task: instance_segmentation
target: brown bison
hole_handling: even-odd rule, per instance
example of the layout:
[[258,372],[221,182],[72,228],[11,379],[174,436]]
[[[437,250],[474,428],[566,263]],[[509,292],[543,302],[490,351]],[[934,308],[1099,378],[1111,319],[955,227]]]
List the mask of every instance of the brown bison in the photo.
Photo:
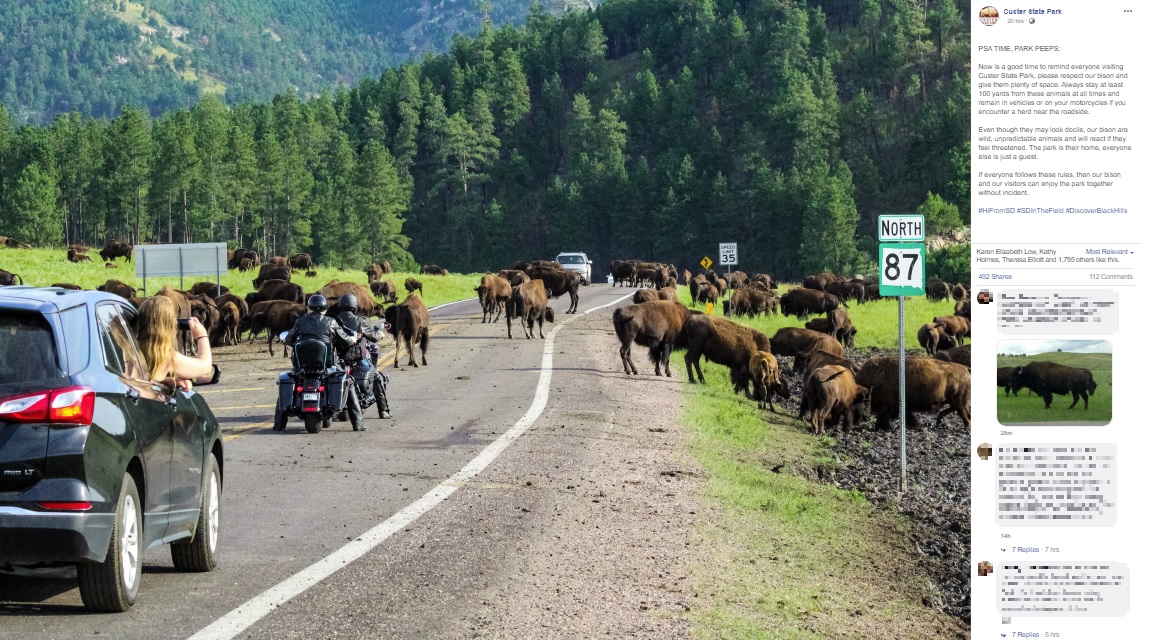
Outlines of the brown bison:
[[498,272],[499,276],[505,279],[510,283],[512,287],[517,286],[531,279],[524,271],[513,269],[506,269]]
[[967,289],[962,283],[953,284],[950,289],[951,298],[957,302],[967,299],[969,294]]
[[773,397],[776,393],[785,398],[790,396],[790,391],[782,377],[777,360],[771,353],[764,351],[758,351],[752,354],[748,367],[753,391],[753,399],[757,400],[759,409],[765,409],[769,406],[772,412],[776,411],[773,402]]
[[966,319],[970,320],[971,316],[970,299],[963,299],[955,303],[954,315],[966,318]]
[[126,261],[130,262],[132,257],[133,245],[119,240],[108,239],[99,253],[102,260],[106,263],[113,261],[116,258],[123,257]]
[[673,285],[662,288],[658,290],[657,295],[659,300],[674,301],[678,301],[678,295],[677,288]]
[[821,291],[804,288],[793,288],[780,297],[780,309],[784,316],[795,316],[801,319],[811,315],[823,314],[837,309],[841,306],[846,307],[845,303],[841,303],[837,296]]
[[395,303],[397,300],[397,288],[395,284],[392,280],[371,281],[369,287],[374,297],[381,299],[385,302]]
[[[244,271],[251,269],[260,264],[260,256],[256,251],[246,248],[241,248],[233,251],[229,257],[228,266],[229,269],[235,268]],[[249,261],[245,266],[244,262],[245,260]]]
[[380,281],[384,272],[381,265],[374,263],[367,266],[364,271],[368,278],[368,282],[371,283]]
[[620,341],[620,355],[626,375],[637,375],[638,371],[631,358],[632,342],[648,348],[648,356],[655,365],[655,375],[660,375],[660,367],[666,376],[670,377],[669,359],[672,349],[687,346],[680,338],[683,325],[693,312],[678,301],[656,301],[624,307],[615,310],[612,318],[616,334]]
[[287,257],[283,256],[274,256],[269,258],[267,262],[268,265],[282,266],[286,267],[291,268],[290,262]]
[[[239,334],[250,330],[252,340],[264,330],[268,330],[268,345],[269,355],[274,355],[272,346],[274,340],[278,338],[279,334],[292,328],[298,318],[307,313],[307,308],[302,304],[284,300],[268,300],[251,306],[249,315],[240,323]],[[287,345],[284,345],[284,357],[288,356]]]
[[744,272],[736,270],[731,272],[726,275],[726,279],[732,291],[745,287],[749,281],[748,275]]
[[795,356],[816,344],[823,345],[832,345],[828,350],[837,355],[842,355],[842,348],[840,344],[828,335],[811,329],[792,327],[784,327],[777,330],[775,334],[771,337],[772,351],[776,356]]
[[815,434],[825,434],[825,428],[828,422],[833,424],[842,419],[844,431],[852,429],[857,418],[865,418],[870,397],[870,389],[857,383],[851,369],[836,365],[827,365],[814,370],[809,377],[807,384],[804,388],[803,400],[810,410],[812,428]]
[[806,328],[824,333],[832,337],[845,347],[854,347],[854,337],[858,331],[854,328],[847,309],[840,308],[827,313],[827,318],[818,318],[806,323]]
[[[971,383],[970,370],[962,365],[920,357],[907,357],[906,362],[906,408],[909,422],[916,423],[915,418],[908,412],[938,412],[935,424],[936,429],[946,415],[955,411],[969,431],[970,425]],[[886,429],[892,419],[897,418],[899,409],[898,357],[877,357],[866,360],[855,379],[871,390],[871,410],[875,415],[879,428]]]
[[953,338],[959,347],[964,344],[965,338],[970,337],[971,333],[971,324],[969,319],[959,316],[951,315],[934,317],[933,321],[945,334]]
[[997,367],[997,387],[1004,387],[1006,396],[1010,396],[1011,392],[1013,391],[1016,397],[1018,389],[1014,388],[1012,384],[1012,374],[1015,367]]
[[445,269],[433,264],[429,264],[422,267],[420,273],[426,275],[449,275],[449,272]]
[[71,290],[83,290],[80,286],[74,284],[68,283],[56,283],[51,285],[51,287],[56,288]]
[[660,299],[658,293],[653,289],[645,289],[638,289],[632,296],[633,303],[638,304],[646,302],[653,301]]
[[96,291],[102,291],[114,294],[130,300],[131,298],[135,297],[137,292],[143,292],[143,289],[138,289],[121,281],[114,279],[108,279],[105,283],[96,287]]
[[289,267],[284,265],[269,264],[261,265],[258,275],[252,282],[255,289],[259,289],[264,281],[276,279],[290,282],[291,278],[291,271]]
[[273,300],[282,300],[302,304],[304,301],[303,288],[298,284],[278,279],[264,281],[257,290],[246,295],[245,300],[249,307],[261,302]]
[[554,313],[547,303],[548,299],[546,290],[542,280],[531,280],[512,289],[511,298],[507,301],[505,315],[509,339],[512,339],[511,320],[519,317],[527,338],[534,338],[534,323],[538,324],[540,337],[544,337],[544,320],[554,323]]
[[69,262],[77,263],[86,262],[91,262],[91,258],[87,255],[72,248],[67,249],[67,258]]
[[315,266],[310,254],[300,252],[292,255],[287,258],[290,267],[294,270],[305,271],[305,277],[314,277],[315,273]]
[[22,277],[17,274],[10,272],[6,270],[0,269],[0,286],[5,286],[20,285],[24,284]]
[[192,295],[206,295],[216,297],[230,292],[228,287],[212,282],[199,282],[192,285],[188,291]]
[[957,346],[955,340],[945,333],[944,329],[934,322],[924,324],[918,331],[917,336],[919,343],[926,351],[928,355],[933,355],[938,351],[952,348]]
[[475,289],[483,311],[483,317],[482,322],[486,323],[490,317],[492,323],[498,320],[512,294],[512,285],[505,279],[493,274],[485,274],[481,279],[481,284]]
[[747,392],[750,382],[749,364],[752,354],[758,351],[772,352],[771,342],[766,335],[754,329],[722,318],[699,314],[693,314],[685,321],[682,330],[686,339],[687,351],[685,357],[689,382],[695,383],[695,373],[701,382],[705,382],[699,363],[701,357],[728,367],[735,392]]
[[960,346],[944,350],[937,351],[932,357],[939,360],[961,364],[969,368],[971,367],[971,349],[970,345]]
[[216,307],[222,309],[228,303],[233,303],[238,311],[237,319],[241,321],[249,314],[249,306],[244,299],[234,294],[226,293],[215,298]]
[[825,291],[828,284],[837,280],[837,278],[833,273],[826,272],[805,277],[802,284],[803,288],[813,290]]
[[534,280],[541,280],[545,289],[550,297],[555,298],[565,294],[569,294],[570,305],[566,313],[572,314],[577,312],[579,299],[580,277],[577,273],[563,269],[557,269],[532,266],[524,272]]
[[0,244],[8,248],[19,249],[32,249],[31,245],[17,240],[14,238],[4,236],[0,236]]
[[236,304],[231,301],[227,301],[222,306],[218,306],[219,312],[219,320],[210,338],[210,342],[213,347],[239,345],[239,334],[240,312]]
[[420,345],[422,364],[427,366],[426,355],[430,335],[429,328],[430,315],[427,307],[419,295],[412,293],[407,296],[402,304],[387,307],[384,313],[385,322],[390,326],[390,332],[396,340],[396,352],[394,364],[395,369],[399,367],[401,337],[406,345],[409,355],[409,366],[419,368],[414,355],[413,342]]
[[933,278],[926,283],[925,290],[927,299],[932,302],[939,302],[950,298],[951,289],[950,285],[936,278]]
[[843,348],[840,343],[830,336],[824,334],[812,342],[805,348],[799,351],[794,355],[792,371],[797,372],[802,371],[808,368],[807,360],[809,356],[819,351],[825,351],[833,355],[841,357],[844,356]]
[[1045,403],[1045,409],[1050,409],[1053,394],[1064,395],[1071,394],[1073,399],[1068,409],[1073,409],[1081,398],[1086,411],[1089,407],[1089,396],[1094,395],[1097,385],[1090,370],[1083,368],[1076,368],[1051,362],[1033,361],[1026,365],[1017,367],[1012,370],[1010,384],[1015,390],[1026,388],[1041,396]]
[[404,283],[405,290],[410,294],[417,291],[422,295],[423,293],[423,286],[422,282],[409,276]]
[[772,312],[777,314],[778,308],[778,303],[776,298],[766,292],[745,286],[732,292],[730,298],[730,311],[733,315],[754,317],[760,313],[767,314]]
[[634,273],[634,266],[633,261],[615,260],[610,263],[610,271],[612,278],[612,286],[623,286],[631,281]]

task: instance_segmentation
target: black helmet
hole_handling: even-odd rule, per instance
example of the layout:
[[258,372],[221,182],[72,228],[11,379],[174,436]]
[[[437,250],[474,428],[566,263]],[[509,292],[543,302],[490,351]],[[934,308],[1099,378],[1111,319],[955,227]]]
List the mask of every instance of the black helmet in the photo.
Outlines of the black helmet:
[[328,301],[322,294],[317,293],[311,295],[307,300],[306,306],[309,310],[317,312],[323,312],[327,307]]
[[338,299],[338,307],[342,310],[354,310],[358,308],[358,297],[353,293],[345,293]]

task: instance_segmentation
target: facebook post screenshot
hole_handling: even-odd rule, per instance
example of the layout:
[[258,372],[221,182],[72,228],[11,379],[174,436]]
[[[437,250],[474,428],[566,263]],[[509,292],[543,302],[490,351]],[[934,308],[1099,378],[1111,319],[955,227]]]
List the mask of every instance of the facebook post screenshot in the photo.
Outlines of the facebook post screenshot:
[[1143,265],[1148,211],[1146,125],[1147,67],[1145,49],[1148,7],[1135,1],[1101,0],[1089,2],[1027,2],[972,6],[971,113],[972,292],[977,298],[971,316],[985,338],[974,344],[972,356],[973,402],[971,440],[971,580],[972,638],[1090,638],[1144,635],[1149,621],[1146,554],[1146,436],[1140,357],[1147,309]]

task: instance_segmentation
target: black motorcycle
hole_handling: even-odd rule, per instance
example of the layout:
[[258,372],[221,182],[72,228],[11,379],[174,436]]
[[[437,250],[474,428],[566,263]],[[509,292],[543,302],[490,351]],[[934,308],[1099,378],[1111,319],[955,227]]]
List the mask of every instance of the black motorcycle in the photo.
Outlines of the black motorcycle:
[[[378,370],[378,350],[373,342],[367,344],[369,360],[358,366],[352,366],[351,374],[357,386],[358,396],[361,407],[365,410],[373,405],[377,406],[379,419],[391,418],[390,410],[386,394],[386,388],[389,382],[389,377]],[[346,408],[338,414],[337,420],[342,421],[347,419]],[[371,366],[366,366],[369,361]],[[370,393],[365,392],[370,389]]]
[[280,374],[278,382],[279,396],[274,417],[273,430],[285,431],[288,418],[292,416],[302,418],[307,433],[317,433],[323,428],[329,427],[332,417],[344,410],[354,380],[351,375],[351,367],[343,363],[333,354],[330,346],[318,339],[301,339],[292,348],[293,370]]

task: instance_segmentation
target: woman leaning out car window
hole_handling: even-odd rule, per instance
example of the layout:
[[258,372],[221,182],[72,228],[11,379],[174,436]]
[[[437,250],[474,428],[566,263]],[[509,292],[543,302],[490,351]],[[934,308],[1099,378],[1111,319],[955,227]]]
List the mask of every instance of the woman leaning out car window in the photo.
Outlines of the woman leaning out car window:
[[177,310],[174,302],[166,296],[155,296],[145,300],[140,306],[137,321],[138,344],[152,379],[186,391],[192,389],[191,379],[210,377],[213,373],[211,352],[207,332],[198,319],[192,317],[189,321],[189,329],[196,346],[196,356],[190,357],[179,353],[175,346],[178,324]]

